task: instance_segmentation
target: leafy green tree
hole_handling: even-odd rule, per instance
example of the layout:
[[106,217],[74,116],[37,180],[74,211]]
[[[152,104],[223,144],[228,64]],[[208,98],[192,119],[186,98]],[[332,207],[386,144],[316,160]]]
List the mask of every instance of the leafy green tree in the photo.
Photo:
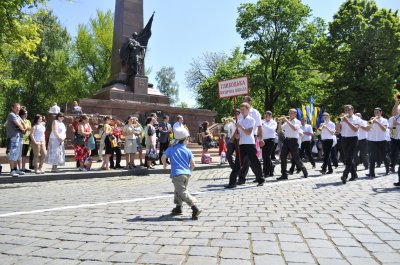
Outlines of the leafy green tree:
[[400,19],[398,12],[379,8],[374,1],[360,0],[346,0],[335,15],[333,21],[329,23],[328,33],[319,40],[313,52],[314,57],[321,66],[321,71],[327,75],[326,85],[330,90],[325,102],[332,109],[341,110],[344,104],[353,104],[357,110],[367,115],[372,115],[372,109],[378,105],[390,111],[393,92],[400,73]]
[[[57,102],[60,106],[72,100],[79,90],[79,85],[82,78],[81,72],[73,66],[73,59],[71,45],[71,39],[66,29],[61,25],[56,17],[50,12],[39,15],[34,19],[44,27],[40,34],[41,41],[33,55],[39,59],[35,61],[22,54],[11,58],[12,64],[12,77],[19,82],[11,87],[8,92],[8,98],[12,98],[13,102],[17,100],[28,108],[31,117],[38,113],[46,113],[52,102]],[[12,102],[7,102],[8,105]]]
[[[220,120],[220,118],[233,115],[234,103],[233,99],[219,99],[218,88],[218,81],[234,77],[245,75],[245,68],[247,63],[246,58],[239,48],[236,48],[230,56],[223,54],[213,54],[210,56],[203,56],[202,59],[195,59],[196,63],[192,64],[192,68],[186,72],[186,82],[196,84],[192,87],[196,93],[196,100],[199,108],[205,109],[209,109],[217,113],[217,120]],[[238,105],[242,100],[238,99]],[[192,81],[196,79],[196,83]]]
[[187,102],[179,102],[176,106],[176,107],[185,108],[189,108],[189,106]]
[[108,78],[110,77],[112,52],[113,32],[113,13],[109,10],[105,12],[97,9],[97,16],[94,18],[90,18],[88,25],[80,24],[78,27],[77,37],[75,43],[75,49],[76,51],[78,64],[85,74],[84,84],[82,88],[82,93],[86,96],[91,95],[107,83]]
[[172,106],[174,104],[178,101],[179,83],[175,81],[175,71],[173,67],[167,67],[163,66],[157,73],[156,71],[156,76],[155,78],[157,82],[157,87],[160,91],[161,92],[170,98],[170,102]]
[[313,70],[310,60],[310,53],[311,47],[320,35],[319,31],[323,28],[323,21],[320,19],[310,22],[311,10],[307,5],[302,4],[300,0],[260,0],[256,3],[247,3],[240,5],[238,9],[239,15],[236,24],[236,28],[238,32],[245,41],[245,54],[255,55],[257,59],[252,70],[256,77],[252,83],[252,88],[259,97],[263,97],[263,110],[273,110],[277,103],[287,108],[289,103],[295,103],[301,99],[293,98],[298,96],[299,73]]
[[[5,59],[5,53],[7,53],[6,48],[17,53],[24,54],[29,58],[34,59],[38,59],[32,54],[40,42],[40,30],[41,26],[34,19],[32,15],[27,12],[29,11],[42,6],[47,0],[9,0],[5,1],[0,1],[0,54],[3,55],[0,59]],[[42,8],[39,12],[45,12]]]

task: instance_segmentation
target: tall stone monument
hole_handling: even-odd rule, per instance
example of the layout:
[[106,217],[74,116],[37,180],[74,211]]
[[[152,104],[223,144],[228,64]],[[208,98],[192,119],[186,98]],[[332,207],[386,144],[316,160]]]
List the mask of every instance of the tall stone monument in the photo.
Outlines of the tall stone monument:
[[[148,84],[148,77],[145,76],[144,67],[145,52],[148,44],[145,40],[149,40],[151,33],[150,29],[152,24],[154,13],[144,28],[143,18],[143,0],[116,0],[114,20],[114,27],[113,46],[111,64],[111,74],[109,82],[93,96],[89,98],[79,100],[79,103],[85,113],[117,116],[119,119],[124,120],[130,115],[138,116],[141,123],[144,123],[147,116],[151,113],[157,113],[160,119],[165,115],[169,115],[172,123],[175,121],[177,115],[183,115],[189,129],[194,136],[197,131],[199,126],[204,120],[213,123],[216,115],[213,111],[206,110],[183,108],[178,108],[170,106],[169,98],[161,93],[151,85]],[[71,104],[68,109],[72,108]],[[132,62],[132,58],[136,60]]]
[[133,100],[163,104],[169,104],[169,98],[160,94],[149,93],[148,88],[148,77],[145,75],[144,62],[148,42],[151,35],[151,29],[154,13],[145,27],[143,27],[143,0],[116,0],[114,20],[114,30],[110,82],[94,95],[93,98],[100,99],[116,99]]

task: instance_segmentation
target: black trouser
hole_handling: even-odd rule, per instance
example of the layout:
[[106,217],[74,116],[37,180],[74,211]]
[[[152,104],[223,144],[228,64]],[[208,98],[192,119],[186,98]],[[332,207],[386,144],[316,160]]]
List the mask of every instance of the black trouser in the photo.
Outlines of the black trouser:
[[322,140],[322,144],[324,156],[323,159],[322,171],[326,171],[327,167],[329,172],[332,172],[331,153],[332,146],[333,144],[333,140],[331,139],[324,139],[326,140]]
[[337,149],[336,146],[333,146],[331,149],[331,160],[334,167],[338,167]]
[[278,145],[278,143],[274,142],[274,143],[271,154],[271,159],[274,160],[276,159],[275,155],[276,153],[276,149]]
[[121,160],[121,150],[120,146],[116,146],[118,147],[113,148],[113,151],[110,157],[110,167],[113,168],[114,168],[114,162],[113,158],[114,156],[114,152],[116,155],[116,163],[115,167],[120,167],[121,165],[120,166]]
[[[307,157],[309,161],[312,165],[314,168],[315,166],[315,162],[313,156],[312,157],[311,141],[305,141],[301,143],[300,154],[305,154]],[[304,158],[304,155],[300,155],[301,158]]]
[[343,148],[343,144],[341,143],[343,143],[341,135],[339,135],[341,134],[337,135],[337,144],[336,146],[337,152],[339,155],[340,160],[339,158],[339,160],[345,164],[345,160],[344,156],[345,157]]
[[391,138],[390,146],[391,144],[390,153],[390,166],[394,168],[395,166],[399,161],[398,162],[399,157],[400,145],[400,139],[395,139]]
[[357,175],[354,163],[354,153],[356,152],[357,148],[357,144],[358,140],[357,136],[353,137],[341,137],[342,148],[343,154],[343,159],[345,166],[345,168],[343,172],[343,178],[347,178],[349,173],[351,173],[351,177],[353,178],[357,178]]
[[273,138],[269,138],[271,139],[264,139],[264,143],[265,143],[264,147],[262,148],[263,168],[263,172],[265,176],[273,175],[274,168],[273,167],[271,157],[271,153],[273,152],[273,148],[275,143],[274,141],[275,139]]
[[[230,176],[229,185],[235,185],[238,177],[240,182],[245,182],[245,178],[248,172],[248,167],[252,167],[251,168],[255,175],[258,183],[262,183],[266,181],[262,175],[261,164],[257,156],[257,150],[255,144],[244,144],[239,146],[240,150],[240,160],[237,152],[236,156],[235,163]],[[247,171],[246,167],[247,165]],[[242,166],[241,164],[242,161]]]
[[386,146],[387,142],[385,141],[368,141],[369,157],[369,172],[371,176],[375,176],[375,163],[379,161],[383,161],[385,165],[386,171],[387,172],[389,172],[389,162],[386,153]]
[[169,146],[169,142],[164,143],[160,142],[159,155],[160,164],[162,164],[161,159],[162,156],[164,152]]
[[299,153],[298,143],[298,139],[294,138],[285,138],[283,142],[282,149],[280,154],[281,164],[281,172],[282,176],[287,177],[287,157],[289,153],[290,152],[295,163],[297,167],[303,171],[303,175],[306,171],[306,170],[300,158]]
[[[227,147],[227,152],[226,154],[227,160],[232,170],[233,170],[235,165],[235,161],[232,159],[234,158],[233,155],[236,150],[236,148],[238,144],[238,140],[236,139],[234,139],[234,142],[229,144]],[[237,157],[237,154],[236,155]]]
[[368,168],[368,141],[365,139],[361,139],[363,140],[358,140],[357,146],[357,150],[355,154],[355,164],[356,166],[362,163],[367,170]]

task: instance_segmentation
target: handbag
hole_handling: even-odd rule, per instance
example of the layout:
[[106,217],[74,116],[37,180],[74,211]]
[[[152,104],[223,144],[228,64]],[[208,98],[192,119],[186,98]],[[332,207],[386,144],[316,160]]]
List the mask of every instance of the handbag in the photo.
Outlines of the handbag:
[[86,142],[86,146],[89,150],[93,150],[97,147],[96,146],[95,140],[93,135],[90,135],[90,136],[87,143]]
[[157,161],[159,158],[159,154],[158,156],[157,150],[153,149],[152,149],[147,152],[145,157],[147,161]]
[[72,142],[73,145],[85,145],[85,136],[83,135],[81,135],[77,133],[75,133],[73,138],[71,142]]
[[116,138],[113,136],[109,136],[110,144],[111,142],[111,147],[114,148],[118,146],[118,144]]

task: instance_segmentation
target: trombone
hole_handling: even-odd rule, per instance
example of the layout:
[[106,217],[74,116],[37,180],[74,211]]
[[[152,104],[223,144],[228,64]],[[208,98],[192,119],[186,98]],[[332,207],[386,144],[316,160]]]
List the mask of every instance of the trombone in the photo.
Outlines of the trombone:
[[336,118],[336,121],[337,123],[342,122],[342,121],[344,117],[348,117],[348,114],[346,114],[342,116]]

